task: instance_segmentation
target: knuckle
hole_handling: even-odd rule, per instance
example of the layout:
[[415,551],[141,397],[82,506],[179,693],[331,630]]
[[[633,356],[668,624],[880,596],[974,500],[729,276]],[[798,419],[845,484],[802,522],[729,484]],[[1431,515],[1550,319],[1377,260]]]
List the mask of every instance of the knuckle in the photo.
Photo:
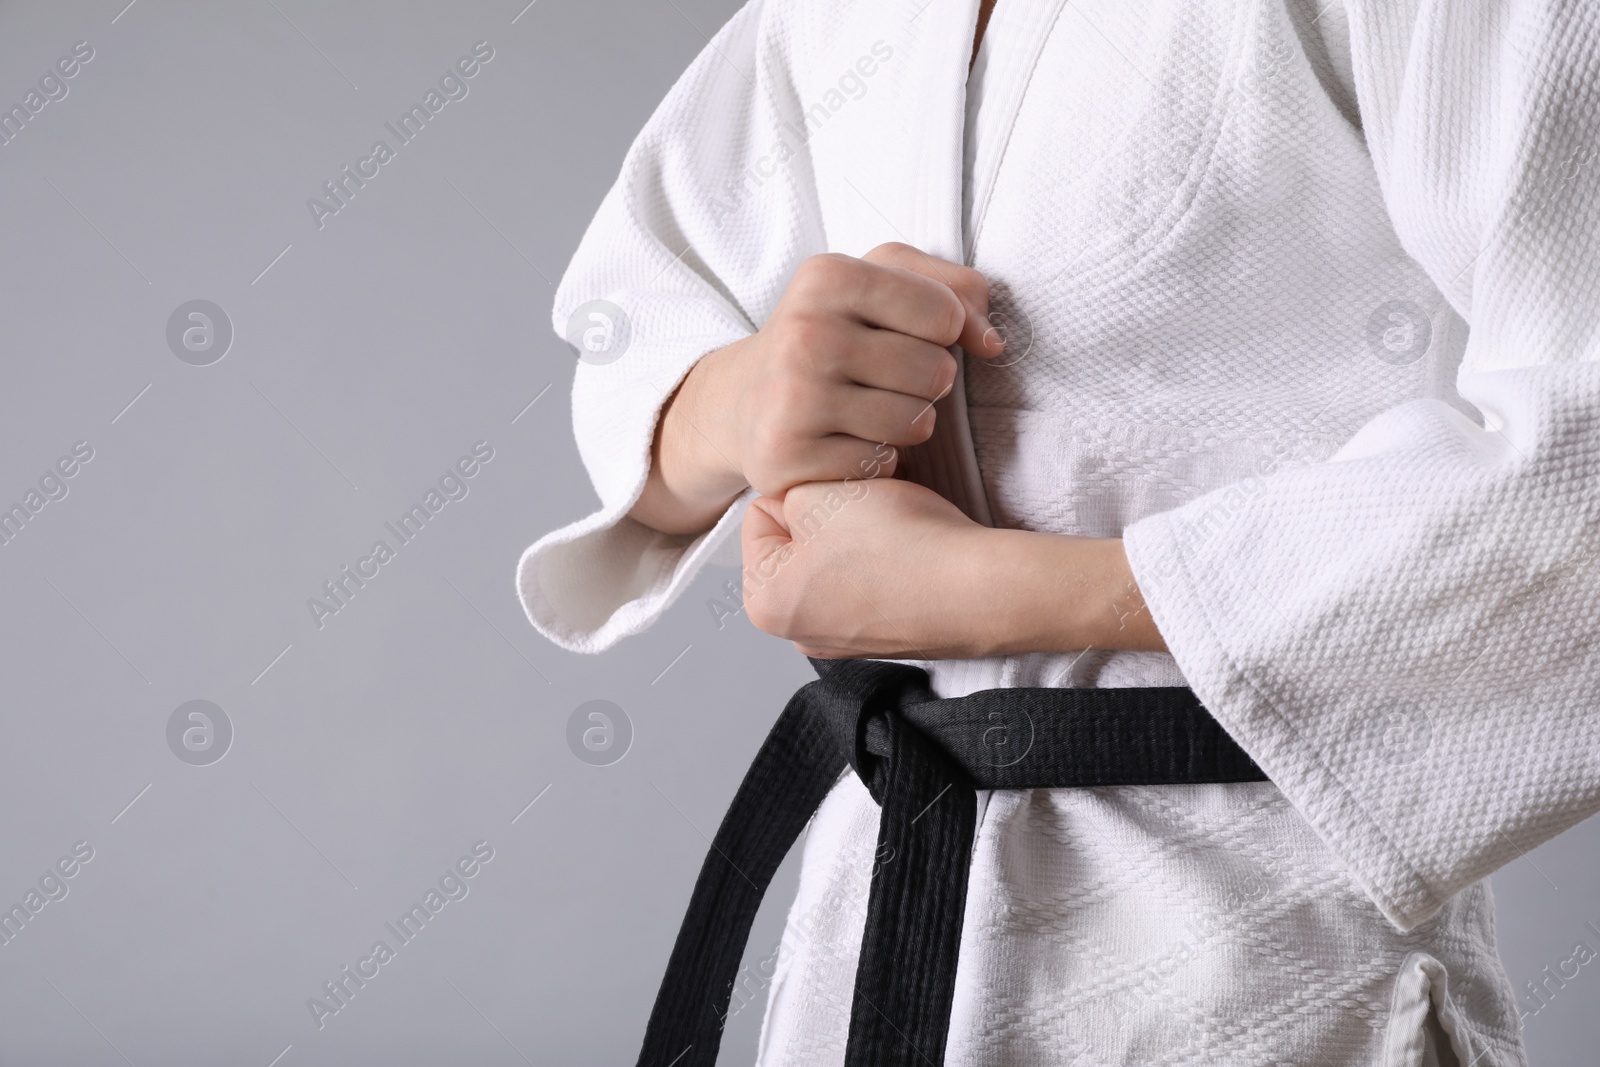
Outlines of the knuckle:
[[839,352],[847,344],[848,336],[837,318],[824,310],[816,308],[800,308],[787,313],[772,329],[771,362],[776,372],[783,373],[801,372],[816,376],[836,359]]
[[794,279],[796,283],[811,281],[818,273],[826,272],[832,253],[823,253],[809,256],[802,261],[796,270]]
[[966,319],[966,307],[953,289],[945,289],[948,298],[942,311],[942,315],[931,324],[938,343],[945,346],[954,345],[959,338]]
[[852,270],[854,262],[851,258],[840,253],[819,253],[805,259],[797,271],[795,281],[802,286],[805,293],[812,294],[834,290],[844,283]]
[[863,257],[868,260],[875,263],[891,263],[905,259],[908,254],[915,253],[916,249],[904,242],[898,241],[889,241],[877,245]]
[[781,362],[786,366],[807,364],[813,356],[830,348],[832,326],[825,317],[803,312],[787,316],[780,330],[780,343],[777,354]]

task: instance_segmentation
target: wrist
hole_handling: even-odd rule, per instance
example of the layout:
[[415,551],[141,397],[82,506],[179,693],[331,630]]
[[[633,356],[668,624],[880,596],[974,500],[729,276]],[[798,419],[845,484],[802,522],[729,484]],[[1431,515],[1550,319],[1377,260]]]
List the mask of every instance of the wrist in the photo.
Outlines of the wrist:
[[747,486],[729,442],[725,377],[730,346],[701,357],[664,401],[651,443],[650,468],[642,494],[629,513],[632,518],[658,531],[671,534],[698,534],[709,530]]
[[736,378],[742,350],[750,342],[748,338],[702,356],[684,379],[665,413],[662,440],[663,447],[672,447],[676,452],[676,466],[685,491],[707,502],[726,502],[741,493],[749,484],[741,468],[735,422],[735,407],[740,390]]

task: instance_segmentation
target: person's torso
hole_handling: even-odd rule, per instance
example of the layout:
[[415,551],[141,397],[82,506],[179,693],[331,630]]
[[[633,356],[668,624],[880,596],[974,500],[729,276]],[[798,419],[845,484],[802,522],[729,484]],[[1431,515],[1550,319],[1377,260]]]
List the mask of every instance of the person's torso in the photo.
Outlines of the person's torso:
[[[1224,512],[1282,466],[1323,461],[1378,411],[1420,396],[1449,399],[1466,328],[1395,238],[1357,119],[1336,17],[1317,20],[1319,4],[1266,0],[1197,4],[1171,0],[999,0],[970,80],[961,209],[966,259],[991,282],[995,325],[1007,333],[1007,354],[993,364],[965,357],[966,413],[988,510],[996,526],[1100,537],[1219,489]],[[1396,932],[1281,793],[1268,784],[1015,791],[986,797],[976,845],[950,1063],[1316,1063],[1420,1066],[1439,1053],[1439,1039],[1419,1037],[1433,995],[1516,1062],[1514,1005],[1494,952],[1488,885],[1474,886],[1416,932]],[[875,844],[876,804],[847,774],[808,830],[804,872],[767,1018],[762,1064],[839,1062],[866,882]],[[998,686],[1185,685],[1168,654],[1090,651],[923,663],[942,697]],[[819,169],[851,163],[823,152]]]
[[[1219,522],[1279,467],[1324,461],[1368,419],[1395,404],[1426,395],[1461,404],[1452,387],[1466,328],[1395,236],[1359,124],[1341,23],[1306,4],[1000,0],[969,81],[962,216],[966,257],[992,284],[992,319],[1007,336],[1007,354],[992,362],[965,357],[967,417],[989,512],[996,526],[1112,538],[1141,518],[1215,492]],[[944,695],[995,685],[1184,685],[1175,663],[1165,653],[1092,651],[927,665]]]

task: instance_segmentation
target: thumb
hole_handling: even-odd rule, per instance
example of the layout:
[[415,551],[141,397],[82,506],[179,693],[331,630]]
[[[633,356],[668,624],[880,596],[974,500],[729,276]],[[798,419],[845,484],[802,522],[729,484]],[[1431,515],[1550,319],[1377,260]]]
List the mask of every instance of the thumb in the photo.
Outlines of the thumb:
[[761,496],[752,501],[743,518],[741,526],[741,549],[746,589],[754,582],[758,587],[761,582],[772,577],[773,570],[792,549],[791,533],[783,517],[783,499]]

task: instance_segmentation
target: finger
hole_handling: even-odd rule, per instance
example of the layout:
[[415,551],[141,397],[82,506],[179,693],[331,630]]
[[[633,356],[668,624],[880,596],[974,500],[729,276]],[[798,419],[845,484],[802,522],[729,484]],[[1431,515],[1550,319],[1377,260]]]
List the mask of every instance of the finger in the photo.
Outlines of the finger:
[[841,354],[839,370],[851,381],[861,386],[903,394],[927,401],[935,400],[949,392],[959,368],[957,361],[945,347],[922,339],[887,330],[866,328],[849,340]]
[[828,254],[814,256],[804,262],[784,296],[829,316],[851,319],[864,324],[913,336],[944,347],[956,343],[965,331],[967,308],[952,288],[931,277],[901,267],[876,264],[846,256]]
[[933,400],[884,390],[849,387],[840,390],[834,403],[826,414],[826,422],[820,429],[831,433],[844,434],[865,442],[879,442],[902,447],[920,444],[932,436],[936,415]]
[[792,602],[775,583],[783,566],[791,557],[795,550],[783,512],[782,499],[763,496],[753,501],[746,512],[741,526],[742,572],[742,600],[748,620],[759,630],[781,636],[787,636],[792,620]]
[[976,269],[935,257],[908,244],[893,242],[875,247],[862,258],[867,262],[908,270],[941,283],[953,291],[963,305],[964,317],[957,342],[965,351],[982,358],[991,358],[1003,352],[1004,340],[989,319],[990,292],[987,279]]
[[790,544],[790,534],[783,517],[781,498],[761,496],[752,501],[743,518],[741,526],[741,551],[746,564],[747,578],[752,570],[758,570],[763,563]]

